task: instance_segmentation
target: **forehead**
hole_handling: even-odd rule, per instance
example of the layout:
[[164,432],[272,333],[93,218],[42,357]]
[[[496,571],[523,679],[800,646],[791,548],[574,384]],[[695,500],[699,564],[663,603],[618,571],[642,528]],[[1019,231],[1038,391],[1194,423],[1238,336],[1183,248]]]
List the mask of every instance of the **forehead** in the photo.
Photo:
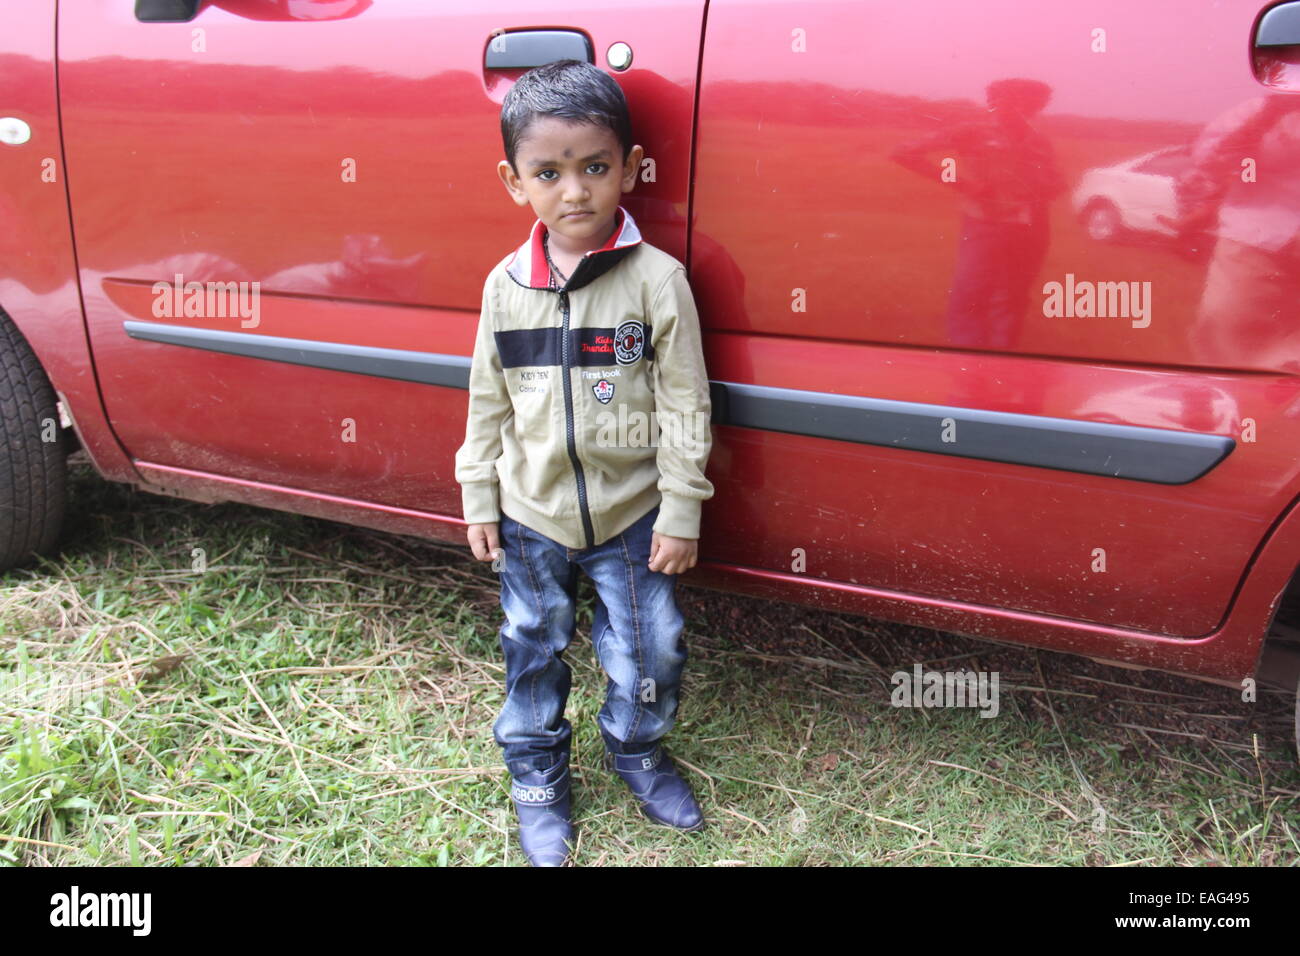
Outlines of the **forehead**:
[[529,125],[517,148],[519,154],[530,159],[542,158],[554,161],[584,158],[604,149],[614,153],[618,147],[618,141],[612,130],[596,124],[566,120],[550,116],[535,118]]

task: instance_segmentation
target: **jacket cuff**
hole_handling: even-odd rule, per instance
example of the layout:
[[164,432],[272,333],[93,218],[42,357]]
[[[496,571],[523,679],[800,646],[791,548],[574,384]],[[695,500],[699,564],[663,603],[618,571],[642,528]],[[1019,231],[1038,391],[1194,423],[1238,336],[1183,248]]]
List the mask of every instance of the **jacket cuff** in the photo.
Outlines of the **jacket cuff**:
[[653,526],[653,531],[673,537],[694,540],[699,538],[702,500],[695,498],[685,497],[668,492],[662,492],[659,513]]
[[478,524],[500,522],[500,514],[498,494],[498,483],[494,481],[462,483],[462,500],[464,520],[469,524]]

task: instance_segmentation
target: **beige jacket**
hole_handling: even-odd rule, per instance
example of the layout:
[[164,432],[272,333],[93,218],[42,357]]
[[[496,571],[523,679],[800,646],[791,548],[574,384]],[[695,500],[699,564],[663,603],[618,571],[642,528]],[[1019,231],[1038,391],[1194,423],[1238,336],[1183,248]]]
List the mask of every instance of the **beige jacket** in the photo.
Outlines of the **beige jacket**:
[[547,227],[537,219],[526,242],[494,267],[486,279],[470,377],[469,410],[465,441],[456,454],[456,478],[462,489],[464,519],[469,523],[499,522],[501,512],[573,550],[591,547],[614,537],[659,504],[654,530],[674,537],[698,539],[702,502],[714,494],[704,473],[711,446],[711,405],[697,312],[682,263],[643,240],[632,217],[620,205],[615,232],[603,248],[586,253],[562,290],[552,287],[541,241]]

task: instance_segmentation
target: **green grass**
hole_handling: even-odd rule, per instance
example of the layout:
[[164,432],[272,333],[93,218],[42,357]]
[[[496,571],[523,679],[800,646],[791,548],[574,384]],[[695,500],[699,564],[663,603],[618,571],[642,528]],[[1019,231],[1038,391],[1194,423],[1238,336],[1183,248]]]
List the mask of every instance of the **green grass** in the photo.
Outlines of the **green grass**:
[[[103,482],[85,466],[75,469],[69,524],[60,558],[0,577],[0,860],[17,865],[520,865],[504,771],[490,728],[502,699],[496,576],[463,549],[235,505],[203,505],[148,495]],[[678,724],[667,740],[700,797],[710,828],[693,836],[652,826],[640,816],[622,783],[601,768],[596,720],[604,684],[589,643],[591,585],[585,579],[578,637],[572,647],[576,853],[580,865],[1105,864],[1298,865],[1300,773],[1287,743],[1288,701],[1268,692],[1252,705],[1231,689],[906,627],[682,587],[690,653]],[[903,710],[890,707],[888,674],[917,662],[934,669],[977,668],[1001,673],[1001,713],[989,720],[968,709]],[[206,570],[193,571],[194,548],[205,549]]]

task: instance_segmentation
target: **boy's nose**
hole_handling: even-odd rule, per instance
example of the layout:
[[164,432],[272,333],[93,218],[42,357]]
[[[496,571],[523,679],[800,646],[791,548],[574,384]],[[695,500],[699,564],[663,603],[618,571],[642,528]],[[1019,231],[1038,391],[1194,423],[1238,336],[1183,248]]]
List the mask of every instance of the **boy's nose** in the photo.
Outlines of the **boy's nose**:
[[576,204],[585,200],[588,195],[588,191],[583,185],[580,180],[570,180],[566,182],[563,197],[565,201],[572,204]]

